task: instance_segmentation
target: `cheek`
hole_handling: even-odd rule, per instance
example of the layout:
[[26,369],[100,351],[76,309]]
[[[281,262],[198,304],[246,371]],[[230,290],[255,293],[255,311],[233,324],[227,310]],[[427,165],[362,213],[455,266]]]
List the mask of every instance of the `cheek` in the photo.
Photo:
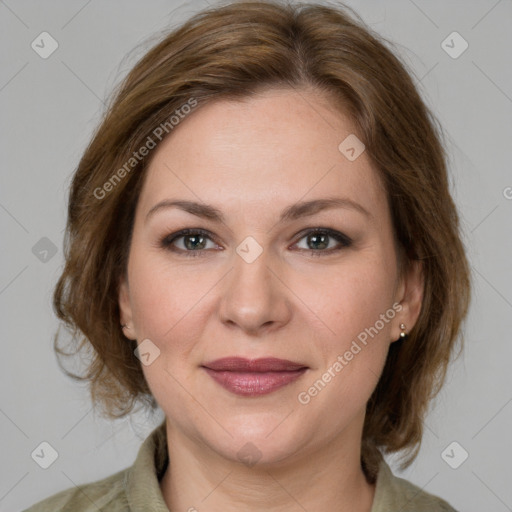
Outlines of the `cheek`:
[[163,405],[166,411],[174,411],[178,414],[184,414],[186,410],[187,396],[183,389],[193,389],[193,384],[189,370],[197,358],[193,352],[197,347],[197,340],[201,338],[201,321],[198,316],[201,312],[201,297],[206,291],[203,286],[197,286],[198,278],[192,279],[185,272],[180,272],[147,256],[136,261],[137,265],[132,277],[133,283],[132,302],[139,343],[148,338],[158,349],[158,355],[151,364],[141,366],[153,395],[159,404]]
[[[341,266],[335,271],[331,272],[322,293],[317,292],[318,302],[318,310],[327,325],[336,333],[335,338],[346,342],[352,340],[360,333],[373,326],[380,319],[380,315],[384,314],[392,307],[394,282],[395,276],[384,263],[382,259],[358,257],[353,260],[350,265]],[[379,331],[389,332],[390,322],[385,322],[382,326],[380,321],[378,325]]]
[[134,255],[131,268],[130,283],[134,321],[137,327],[138,336],[141,340],[147,338],[157,345],[164,356],[170,352],[181,360],[180,353],[188,351],[190,347],[187,340],[196,338],[193,330],[199,328],[198,316],[201,312],[201,299],[213,284],[213,277],[203,276],[199,277],[198,273],[187,269],[169,265],[159,254],[157,258],[150,253]]
[[[316,341],[317,350],[322,354],[322,362],[315,374],[314,379],[306,384],[313,386],[310,391],[319,405],[337,404],[347,412],[358,409],[366,403],[376,385],[384,364],[389,347],[391,323],[396,314],[393,304],[393,295],[394,275],[383,262],[383,259],[369,258],[360,258],[332,273],[323,294],[316,292],[317,303],[315,310],[331,331],[330,335]],[[320,392],[324,386],[330,388],[326,393]]]

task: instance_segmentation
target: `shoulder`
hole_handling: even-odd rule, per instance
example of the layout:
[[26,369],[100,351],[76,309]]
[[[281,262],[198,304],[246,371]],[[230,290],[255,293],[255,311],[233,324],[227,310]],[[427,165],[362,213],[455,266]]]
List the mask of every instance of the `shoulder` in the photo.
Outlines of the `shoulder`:
[[374,502],[371,512],[387,512],[390,510],[401,510],[404,512],[457,512],[450,504],[441,498],[427,492],[410,482],[394,475],[388,465],[382,460],[378,474]]
[[107,510],[110,512],[124,512],[129,510],[125,490],[124,483],[128,470],[124,469],[106,478],[64,490],[38,502],[22,512],[97,512],[100,510]]
[[167,510],[159,485],[159,479],[168,464],[166,425],[165,421],[154,429],[141,445],[133,465],[100,480],[67,489],[38,502],[22,512],[128,512],[132,510],[146,510],[148,502],[152,504],[152,510],[162,511]]

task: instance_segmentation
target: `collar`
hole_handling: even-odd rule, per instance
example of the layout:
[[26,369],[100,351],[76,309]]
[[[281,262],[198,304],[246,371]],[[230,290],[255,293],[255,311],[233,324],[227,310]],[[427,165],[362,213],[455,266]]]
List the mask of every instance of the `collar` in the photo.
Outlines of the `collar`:
[[170,512],[165,502],[159,485],[159,481],[166,469],[168,462],[166,419],[158,426],[151,433],[144,441],[140,448],[134,463],[128,470],[125,476],[124,482],[124,486],[130,512]]

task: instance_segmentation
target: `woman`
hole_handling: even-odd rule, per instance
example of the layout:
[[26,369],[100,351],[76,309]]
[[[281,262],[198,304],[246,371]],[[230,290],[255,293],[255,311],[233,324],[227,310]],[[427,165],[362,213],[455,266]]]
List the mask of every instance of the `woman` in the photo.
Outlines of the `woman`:
[[166,419],[144,442],[133,466],[100,481],[62,491],[27,510],[130,511],[330,510],[360,512],[454,510],[448,503],[393,475],[382,454],[400,452],[405,468],[418,453],[427,405],[441,386],[468,307],[470,293],[468,264],[460,237],[457,212],[449,192],[444,150],[434,121],[404,66],[376,35],[342,9],[310,4],[268,2],[235,2],[202,11],[148,52],[128,75],[82,159],[74,176],[69,199],[65,268],[54,293],[56,314],[74,331],[79,349],[95,348],[87,376],[93,402],[112,418],[128,415],[138,401],[163,411]]

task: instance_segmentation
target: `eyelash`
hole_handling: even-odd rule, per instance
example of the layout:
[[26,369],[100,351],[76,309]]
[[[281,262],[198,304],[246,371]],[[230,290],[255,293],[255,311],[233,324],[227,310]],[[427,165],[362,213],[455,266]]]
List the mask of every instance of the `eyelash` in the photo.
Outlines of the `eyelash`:
[[[160,242],[160,247],[173,252],[182,254],[186,257],[191,257],[206,256],[204,253],[209,249],[190,250],[176,249],[172,245],[175,241],[188,235],[198,235],[203,236],[215,242],[214,238],[208,231],[198,228],[196,229],[184,229],[170,235],[165,236]],[[352,240],[347,236],[337,231],[326,228],[313,228],[301,233],[300,237],[296,243],[311,234],[325,235],[333,238],[341,245],[336,248],[332,248],[327,250],[299,249],[308,252],[314,257],[326,256],[352,246]]]

